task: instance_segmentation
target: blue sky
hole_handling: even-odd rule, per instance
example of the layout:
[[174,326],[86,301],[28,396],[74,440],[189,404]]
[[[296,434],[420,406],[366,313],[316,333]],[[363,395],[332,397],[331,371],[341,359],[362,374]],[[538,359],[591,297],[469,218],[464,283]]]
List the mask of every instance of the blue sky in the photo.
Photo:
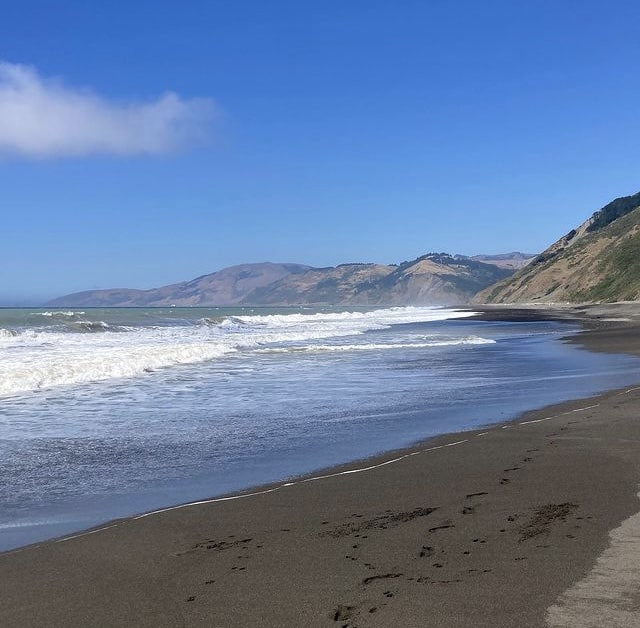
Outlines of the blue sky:
[[565,0],[401,1],[245,1],[96,3],[3,2],[0,37],[0,303],[34,302],[85,288],[152,287],[192,278],[239,262],[284,261],[324,266],[351,261],[400,262],[433,250],[467,254],[540,250],[613,198],[640,191],[640,38],[640,3]]

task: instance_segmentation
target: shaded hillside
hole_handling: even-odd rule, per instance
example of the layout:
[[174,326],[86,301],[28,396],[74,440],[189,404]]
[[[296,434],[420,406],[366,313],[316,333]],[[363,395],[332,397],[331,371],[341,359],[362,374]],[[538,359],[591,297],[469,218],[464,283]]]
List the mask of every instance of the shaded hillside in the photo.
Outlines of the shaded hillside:
[[477,302],[500,303],[531,302],[589,302],[635,300],[640,299],[640,193],[617,199],[592,215],[587,221],[558,240],[528,265],[508,279],[481,292],[473,300]]
[[71,294],[56,298],[44,304],[49,307],[101,307],[145,305],[150,298],[150,294],[155,290],[143,290],[123,288],[119,289],[91,290]]
[[312,267],[296,264],[258,263],[233,266],[189,281],[148,290],[114,289],[85,291],[58,298],[46,304],[53,307],[90,307],[94,306],[115,307],[138,306],[199,306],[212,305],[227,306],[237,304],[248,294],[257,288],[270,284],[290,274],[304,273]]
[[470,259],[481,262],[495,265],[499,267],[515,270],[519,269],[527,265],[537,255],[533,254],[527,254],[519,252],[512,252],[512,253],[489,255],[484,254],[471,256]]
[[320,304],[399,305],[405,304],[424,305],[451,305],[467,303],[477,291],[510,274],[510,271],[462,257],[432,253],[396,266],[386,266],[374,264],[346,264],[333,268],[313,269],[302,275],[288,276],[270,286],[262,288],[248,295],[243,301],[247,304],[289,305],[298,304]]

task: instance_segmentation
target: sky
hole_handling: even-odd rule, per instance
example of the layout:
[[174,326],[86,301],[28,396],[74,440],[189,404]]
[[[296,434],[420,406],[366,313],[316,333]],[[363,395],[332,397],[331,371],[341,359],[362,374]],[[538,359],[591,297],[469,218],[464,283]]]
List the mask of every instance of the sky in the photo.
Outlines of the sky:
[[398,263],[432,251],[466,254],[540,251],[612,199],[640,191],[640,2],[620,0],[395,0],[227,0],[177,2],[133,0],[129,3],[3,0],[0,24],[0,304],[36,304],[60,295],[88,289],[120,287],[149,288],[186,280],[238,263],[272,261],[327,266],[347,262]]

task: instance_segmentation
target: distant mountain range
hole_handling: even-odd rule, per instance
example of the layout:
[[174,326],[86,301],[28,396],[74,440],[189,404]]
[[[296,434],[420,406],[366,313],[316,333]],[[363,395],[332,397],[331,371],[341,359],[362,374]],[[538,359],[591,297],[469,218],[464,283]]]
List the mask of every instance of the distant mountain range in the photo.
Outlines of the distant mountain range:
[[512,274],[514,269],[534,256],[517,253],[473,258],[443,253],[430,253],[414,260],[395,265],[351,263],[334,267],[318,268],[297,264],[262,263],[233,266],[189,281],[148,290],[124,289],[94,290],[67,295],[50,301],[47,305],[54,307],[93,307],[159,306],[328,305],[456,305],[466,303],[479,291]]
[[48,305],[62,307],[117,306],[151,306],[338,305],[458,305],[468,303],[526,303],[640,301],[640,193],[615,199],[536,256],[515,252],[509,254],[465,256],[434,252],[397,265],[365,264],[343,264],[335,267],[317,268],[304,265],[265,263],[234,266],[189,281],[149,290],[120,289],[88,291],[69,295],[51,301]]
[[473,298],[475,302],[483,303],[570,302],[597,302],[634,301],[640,299],[640,192],[631,196],[618,198],[597,211],[583,223],[559,239],[518,272],[495,285],[483,290]]

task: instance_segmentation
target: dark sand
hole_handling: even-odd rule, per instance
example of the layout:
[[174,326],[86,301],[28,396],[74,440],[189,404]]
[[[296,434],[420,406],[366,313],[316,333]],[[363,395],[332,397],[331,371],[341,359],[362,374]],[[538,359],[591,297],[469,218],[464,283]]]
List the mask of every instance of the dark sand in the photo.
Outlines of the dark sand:
[[[637,579],[640,569],[624,557],[640,557],[640,534],[628,529],[640,507],[636,494],[640,477],[640,389],[633,388],[530,412],[516,421],[485,430],[441,437],[408,450],[332,471],[368,467],[403,456],[400,460],[364,471],[300,482],[263,494],[186,507],[119,522],[106,529],[61,541],[54,541],[0,555],[0,627],[179,626],[493,626],[625,626],[640,626]],[[602,320],[622,316],[620,312],[581,310],[592,329],[573,338],[594,350],[640,352],[640,327],[634,322]],[[600,555],[609,561],[599,570],[612,578],[596,596],[588,579],[579,593],[558,597],[590,574]],[[575,320],[576,310],[552,313]],[[623,554],[612,552],[617,539],[624,544]],[[503,312],[492,311],[484,316],[509,316]],[[634,307],[624,315],[636,317]]]

